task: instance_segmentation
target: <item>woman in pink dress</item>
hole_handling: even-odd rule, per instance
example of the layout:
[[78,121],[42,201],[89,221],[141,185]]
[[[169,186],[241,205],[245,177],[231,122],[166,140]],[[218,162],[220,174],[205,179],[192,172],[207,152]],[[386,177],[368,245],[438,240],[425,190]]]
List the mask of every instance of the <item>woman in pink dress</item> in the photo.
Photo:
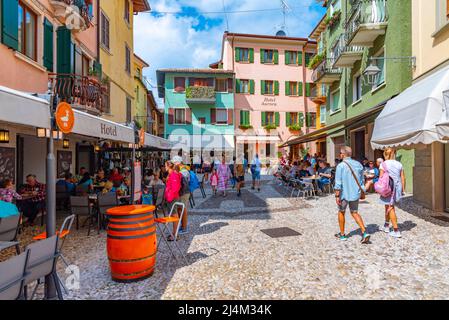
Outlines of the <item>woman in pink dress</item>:
[[227,183],[231,175],[230,169],[228,165],[226,165],[224,156],[221,163],[218,167],[217,172],[219,180],[218,181],[218,190],[222,192],[224,197],[226,196]]
[[215,169],[216,168],[212,168],[212,172],[210,178],[210,183],[212,188],[213,194],[214,195],[216,195],[219,178],[217,173]]

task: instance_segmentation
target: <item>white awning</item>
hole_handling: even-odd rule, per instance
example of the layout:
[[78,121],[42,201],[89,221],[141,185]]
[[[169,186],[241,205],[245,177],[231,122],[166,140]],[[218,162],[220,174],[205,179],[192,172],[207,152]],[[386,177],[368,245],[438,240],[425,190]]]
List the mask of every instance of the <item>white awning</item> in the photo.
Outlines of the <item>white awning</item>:
[[150,147],[152,147],[163,150],[167,150],[172,148],[172,143],[166,139],[156,136],[146,133],[145,136],[145,146]]
[[263,142],[267,141],[272,142],[277,142],[281,141],[281,140],[279,136],[248,136],[242,135],[244,136],[237,136],[237,141],[240,142],[251,141],[249,142],[259,141]]
[[449,90],[448,90],[443,93],[444,99],[444,105],[445,111],[444,115],[445,117],[443,121],[437,124],[437,131],[439,134],[441,139],[445,140],[449,140]]
[[2,86],[0,86],[0,121],[1,121],[41,128],[50,128],[50,110],[48,101],[25,93]]
[[169,138],[173,145],[173,149],[178,149],[217,150],[233,150],[235,146],[234,141],[234,135],[170,135]]
[[74,127],[72,132],[77,134],[104,139],[121,142],[134,143],[134,130],[130,127],[120,124],[74,109],[75,118]]
[[383,110],[375,121],[371,144],[373,149],[382,149],[388,147],[403,147],[418,144],[430,144],[436,141],[442,141],[437,131],[436,124],[442,120],[444,111],[443,92],[449,89],[449,66],[414,84],[399,95],[389,101]]

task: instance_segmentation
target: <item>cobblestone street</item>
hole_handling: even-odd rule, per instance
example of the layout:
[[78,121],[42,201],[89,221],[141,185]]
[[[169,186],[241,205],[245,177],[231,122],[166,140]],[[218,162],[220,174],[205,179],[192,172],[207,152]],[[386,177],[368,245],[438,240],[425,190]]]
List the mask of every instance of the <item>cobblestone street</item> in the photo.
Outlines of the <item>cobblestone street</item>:
[[[80,268],[80,289],[70,291],[67,299],[393,299],[446,299],[449,292],[448,261],[449,223],[433,218],[435,214],[414,204],[407,197],[398,213],[403,239],[394,239],[379,229],[383,222],[383,207],[377,203],[377,195],[370,195],[359,207],[372,236],[370,245],[360,245],[360,232],[348,214],[347,221],[349,241],[340,243],[334,236],[338,229],[336,210],[333,196],[321,197],[317,200],[290,199],[284,196],[289,192],[272,181],[265,181],[260,192],[250,190],[248,184],[240,199],[232,190],[225,199],[221,196],[210,196],[211,191],[206,189],[208,196],[204,201],[199,192],[195,195],[196,208],[189,212],[189,233],[178,242],[187,253],[190,264],[186,266],[178,265],[174,259],[169,262],[166,248],[162,245],[158,258],[157,269],[152,277],[138,283],[122,284],[111,281],[106,251],[106,234],[93,232],[88,238],[86,228],[73,233],[65,244],[64,255],[74,264]],[[272,238],[260,230],[288,227],[300,234],[295,236]],[[62,278],[66,277],[61,264],[59,273]]]

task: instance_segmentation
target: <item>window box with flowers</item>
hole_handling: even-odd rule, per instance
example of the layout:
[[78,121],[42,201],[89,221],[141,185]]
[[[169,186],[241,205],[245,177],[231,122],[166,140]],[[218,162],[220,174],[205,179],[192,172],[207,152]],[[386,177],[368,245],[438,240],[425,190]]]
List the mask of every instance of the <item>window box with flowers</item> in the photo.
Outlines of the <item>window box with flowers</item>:
[[299,124],[293,124],[291,125],[287,128],[291,131],[295,131],[294,132],[300,131],[302,130],[302,126]]
[[323,53],[324,54],[316,54],[309,63],[308,68],[311,69],[315,69],[326,57],[327,56]]
[[253,127],[252,125],[248,124],[240,124],[239,127],[239,129],[244,130],[252,129]]
[[341,10],[336,10],[332,15],[327,17],[324,21],[325,25],[326,25],[330,28],[332,28],[337,25],[340,20],[341,16]]

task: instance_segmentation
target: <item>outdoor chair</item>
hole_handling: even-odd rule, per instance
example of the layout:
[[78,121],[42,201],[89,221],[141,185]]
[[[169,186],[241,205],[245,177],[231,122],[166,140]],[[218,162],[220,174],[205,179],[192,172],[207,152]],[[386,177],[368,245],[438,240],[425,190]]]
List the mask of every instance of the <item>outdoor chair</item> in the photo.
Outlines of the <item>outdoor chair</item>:
[[164,196],[165,192],[165,189],[162,188],[158,190],[157,196],[155,204],[156,208],[155,213],[156,217],[158,217],[158,210],[159,210],[164,214],[162,215],[166,216],[165,204],[165,200]]
[[87,186],[83,185],[77,185],[75,190],[76,196],[84,196],[88,195],[89,191]]
[[19,299],[22,295],[23,285],[26,273],[25,274],[25,270],[29,254],[28,250],[21,254],[13,257],[5,261],[0,263],[0,300],[14,300]]
[[189,200],[190,206],[192,209],[194,208],[196,204],[195,205],[194,197],[192,192],[190,192]]
[[200,190],[203,198],[206,198],[206,195],[204,187],[205,177],[205,176],[204,174],[200,183]]
[[88,222],[89,223],[88,228],[88,236],[90,235],[90,231],[94,216],[93,217],[92,210],[92,206],[90,205],[89,198],[88,196],[71,196],[70,201],[71,213],[75,215],[76,217],[76,225],[77,231],[79,228],[79,216],[83,216],[87,217],[83,225]]
[[30,300],[32,300],[39,286],[43,283],[42,279],[48,276],[52,277],[57,291],[58,299],[63,300],[59,279],[56,272],[56,266],[58,255],[58,237],[56,235],[28,245],[26,249],[29,250],[29,258],[25,270],[26,274],[24,282],[24,295],[26,300],[28,297],[28,286],[36,281],[36,284],[30,297]]
[[67,190],[67,186],[65,184],[63,185],[57,184],[56,187],[56,202],[57,208],[58,208],[66,210],[69,202],[69,198],[70,196]]
[[302,180],[303,196],[304,197],[311,197],[315,198],[316,196],[316,191],[314,183],[311,181],[306,181]]
[[12,216],[0,219],[0,250],[6,249],[14,246],[16,249],[16,253],[19,254],[20,252],[20,247],[19,243],[17,239],[18,232],[22,215],[18,214]]
[[98,197],[97,205],[98,217],[98,222],[99,226],[101,226],[106,227],[107,221],[106,215],[106,211],[111,208],[118,206],[118,201],[117,197],[115,193],[108,193],[106,194],[99,194]]
[[[177,243],[178,239],[177,238],[183,216],[185,213],[185,207],[184,203],[179,202],[175,202],[172,206],[169,215],[166,217],[160,218],[156,218],[155,221],[160,234],[159,238],[157,242],[159,251],[161,237],[168,248],[172,256],[178,261],[178,257],[176,256],[174,248],[176,248],[182,256],[185,263],[188,264],[188,261],[185,255]],[[170,225],[174,223],[178,225],[174,234]],[[172,238],[173,247],[170,245],[166,233]],[[178,213],[178,208],[181,208],[181,214]],[[175,212],[178,216],[172,216]]]

